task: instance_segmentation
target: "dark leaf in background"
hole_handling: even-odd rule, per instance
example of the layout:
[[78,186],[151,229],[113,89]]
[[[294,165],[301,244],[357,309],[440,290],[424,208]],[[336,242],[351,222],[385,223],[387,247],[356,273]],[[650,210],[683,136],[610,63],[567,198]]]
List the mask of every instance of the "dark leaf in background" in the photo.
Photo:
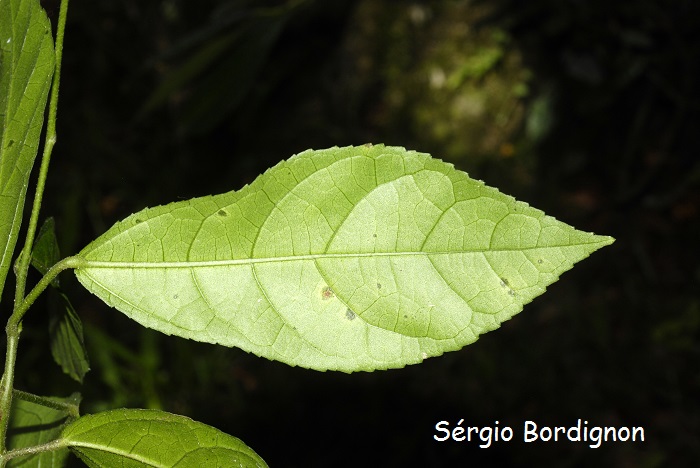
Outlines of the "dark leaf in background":
[[90,369],[87,353],[84,341],[82,323],[67,296],[59,290],[60,300],[58,305],[54,300],[51,309],[49,327],[50,345],[53,358],[61,367],[65,373],[75,380],[82,383],[84,376]]
[[[44,274],[56,263],[61,259],[58,243],[55,231],[55,222],[53,217],[49,217],[43,223],[36,237],[32,253],[31,263],[40,273]],[[60,285],[58,276],[52,282],[52,286],[57,287]]]

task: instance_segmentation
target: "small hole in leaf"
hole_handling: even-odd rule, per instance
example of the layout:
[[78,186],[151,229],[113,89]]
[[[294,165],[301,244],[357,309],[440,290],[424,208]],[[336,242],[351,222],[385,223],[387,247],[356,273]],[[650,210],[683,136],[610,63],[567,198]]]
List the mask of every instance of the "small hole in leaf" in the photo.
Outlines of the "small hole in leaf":
[[346,309],[346,318],[349,320],[354,320],[356,316],[356,315],[350,308]]
[[538,259],[537,262],[538,264],[542,264],[543,262],[543,260],[542,259]]
[[178,297],[178,294],[174,294],[173,297],[173,299],[178,299],[179,295]]

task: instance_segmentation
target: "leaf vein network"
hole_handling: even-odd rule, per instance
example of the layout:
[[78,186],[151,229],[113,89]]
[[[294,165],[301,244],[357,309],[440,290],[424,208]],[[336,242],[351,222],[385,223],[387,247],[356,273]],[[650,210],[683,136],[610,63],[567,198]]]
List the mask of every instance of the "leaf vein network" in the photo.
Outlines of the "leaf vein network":
[[[297,336],[311,347],[324,356],[330,357],[332,356],[325,352],[298,332],[298,330],[292,325],[289,322],[280,311],[277,306],[270,298],[265,288],[259,279],[254,265],[252,265],[251,268],[252,274],[258,288],[267,302],[277,315],[284,323],[285,326],[293,330]],[[279,338],[281,334],[277,333],[275,337],[275,341],[270,345],[268,347],[272,349]]]

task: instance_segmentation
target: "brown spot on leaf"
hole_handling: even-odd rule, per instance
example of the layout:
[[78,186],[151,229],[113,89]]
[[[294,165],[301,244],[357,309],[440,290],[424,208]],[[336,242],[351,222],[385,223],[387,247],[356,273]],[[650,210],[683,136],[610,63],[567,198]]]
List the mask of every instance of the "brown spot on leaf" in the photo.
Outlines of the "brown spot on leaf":
[[321,299],[324,300],[328,300],[334,297],[335,297],[335,295],[333,291],[329,286],[326,286],[322,288],[321,293]]

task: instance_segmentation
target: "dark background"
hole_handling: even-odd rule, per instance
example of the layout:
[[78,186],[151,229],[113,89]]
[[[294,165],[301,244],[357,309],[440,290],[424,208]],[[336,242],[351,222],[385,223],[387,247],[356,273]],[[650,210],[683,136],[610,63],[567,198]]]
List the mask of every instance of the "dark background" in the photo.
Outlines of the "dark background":
[[[292,368],[242,352],[165,336],[140,327],[82,290],[68,273],[62,281],[84,323],[92,370],[81,387],[52,364],[46,341],[46,303],[40,301],[27,317],[18,362],[17,387],[41,394],[84,393],[83,413],[119,407],[150,407],[183,414],[242,438],[272,466],[598,466],[644,467],[695,466],[700,458],[700,345],[699,187],[700,103],[700,9],[697,1],[507,0],[485,1],[186,1],[96,0],[71,2],[66,37],[56,145],[42,215],[55,217],[62,253],[72,255],[122,217],[145,207],[239,188],[272,165],[302,150],[371,142],[403,146],[432,154],[580,229],[616,237],[617,241],[576,266],[516,317],[464,349],[405,369],[349,375]],[[608,443],[595,450],[582,443],[500,443],[483,450],[474,443],[434,442],[435,423],[463,419],[465,425],[512,425],[519,440],[524,421],[569,426],[581,417],[591,425],[644,426],[644,443]],[[55,24],[58,2],[42,2]]]

